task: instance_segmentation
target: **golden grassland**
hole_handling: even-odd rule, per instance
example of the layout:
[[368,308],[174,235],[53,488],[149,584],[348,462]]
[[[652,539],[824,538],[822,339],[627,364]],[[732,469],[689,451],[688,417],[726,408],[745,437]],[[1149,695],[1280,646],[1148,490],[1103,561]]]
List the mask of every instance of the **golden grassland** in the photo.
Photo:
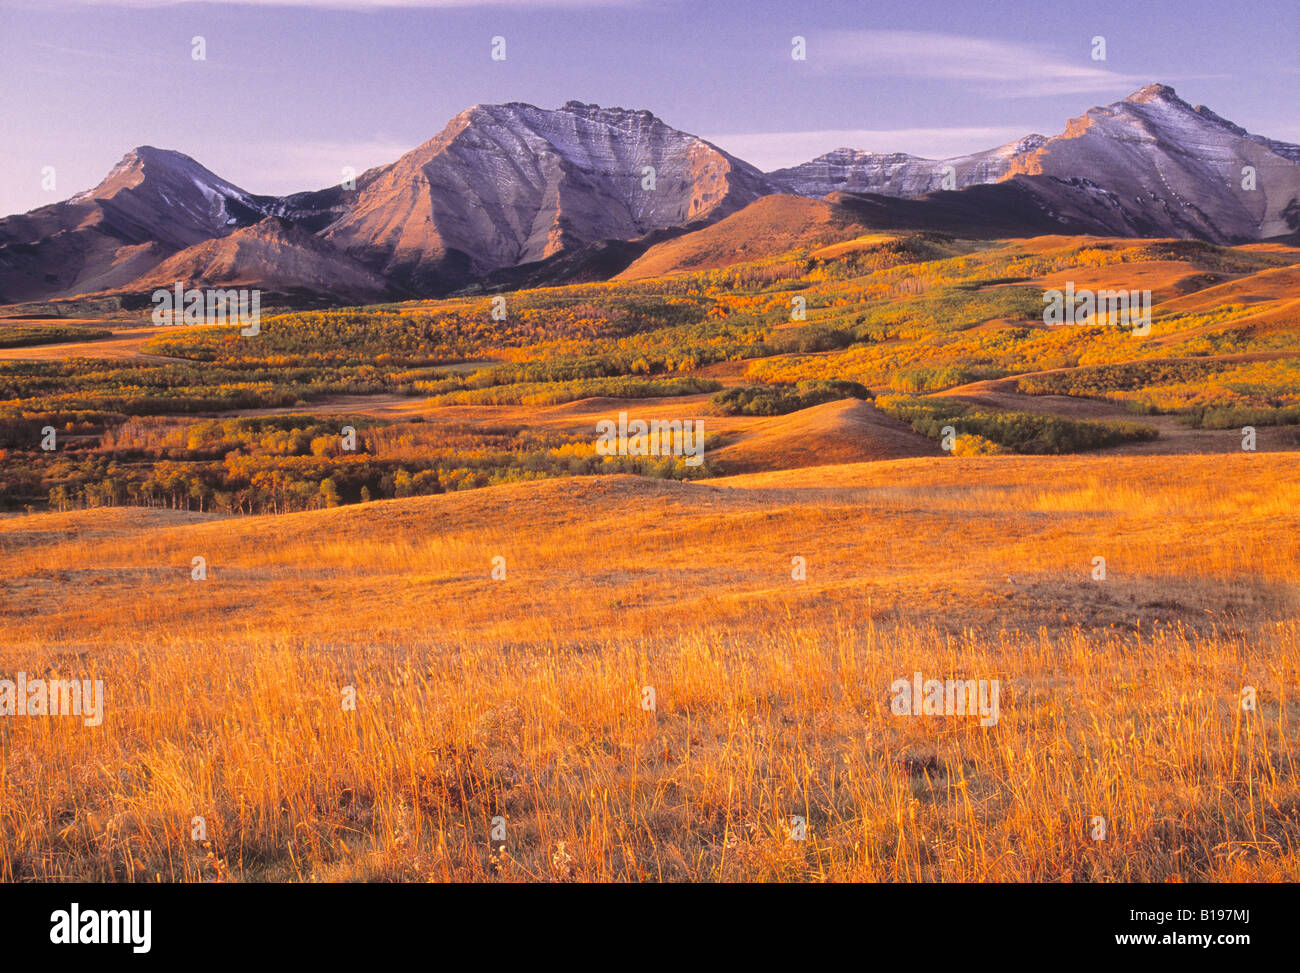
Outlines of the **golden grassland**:
[[[1298,750],[1300,459],[1293,452],[1230,455],[925,458],[791,470],[692,483],[613,477],[544,481],[272,517],[221,518],[170,511],[118,508],[0,518],[0,673],[104,679],[107,716],[95,729],[72,717],[0,719],[0,880],[186,880],[1300,880]],[[935,678],[1000,679],[1000,719],[893,716],[889,685],[918,671]],[[208,581],[190,580],[192,557],[207,558]],[[1237,704],[1244,685],[1259,694],[1255,712]],[[1107,818],[1106,841],[1089,836],[1094,814]],[[794,815],[807,820],[806,841],[787,834]],[[793,557],[807,559],[806,581],[791,578]],[[492,818],[505,818],[506,840],[491,840]],[[194,817],[205,818],[207,841],[192,840]],[[1107,560],[1105,581],[1090,577],[1096,556]],[[506,558],[505,580],[490,577],[495,556]],[[641,708],[645,686],[655,688],[656,709]],[[341,705],[347,686],[356,687],[356,710]]]

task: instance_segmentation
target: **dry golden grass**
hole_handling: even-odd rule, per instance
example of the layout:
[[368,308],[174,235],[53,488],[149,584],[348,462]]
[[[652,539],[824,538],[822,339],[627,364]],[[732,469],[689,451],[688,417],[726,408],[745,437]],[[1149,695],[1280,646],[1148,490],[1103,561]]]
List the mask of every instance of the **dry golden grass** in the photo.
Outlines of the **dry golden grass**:
[[[0,879],[529,880],[1295,880],[1300,877],[1300,784],[1296,779],[1300,637],[1295,570],[1300,560],[1300,459],[1287,453],[1229,456],[927,458],[779,472],[690,484],[621,477],[543,482],[271,518],[226,519],[127,508],[0,519],[0,672],[105,679],[106,720],[96,729],[71,718],[0,718]],[[999,678],[1001,721],[892,716],[889,685],[918,671],[934,677]],[[194,555],[208,558],[209,581],[189,580]],[[807,841],[789,840],[791,815],[807,819]],[[1256,687],[1258,711],[1237,706],[1242,685]],[[1091,816],[1107,817],[1107,841],[1089,838]],[[1107,581],[1090,580],[1092,557],[1107,558]],[[194,816],[206,818],[208,842],[190,840]],[[807,558],[807,581],[790,579],[793,556]],[[506,818],[506,841],[490,841],[491,818]],[[493,556],[506,557],[507,579],[490,579]],[[357,710],[342,708],[342,687],[356,686]],[[655,687],[657,710],[641,709],[642,687]]]

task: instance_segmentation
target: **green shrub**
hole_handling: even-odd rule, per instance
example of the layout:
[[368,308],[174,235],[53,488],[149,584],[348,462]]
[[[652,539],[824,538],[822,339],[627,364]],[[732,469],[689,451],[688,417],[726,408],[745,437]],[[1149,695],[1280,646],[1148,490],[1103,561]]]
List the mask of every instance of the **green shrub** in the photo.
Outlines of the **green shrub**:
[[877,404],[885,411],[910,424],[914,431],[933,439],[942,439],[944,426],[951,426],[958,435],[973,434],[1020,454],[1060,454],[1100,448],[1128,442],[1151,441],[1159,434],[1154,428],[1130,422],[1078,420],[1018,411],[989,411],[959,400],[929,397],[886,396],[877,399]]
[[721,387],[718,381],[688,377],[645,379],[615,376],[611,377],[547,383],[527,382],[450,392],[437,396],[434,401],[441,405],[553,405],[598,396],[621,398],[646,398],[690,395],[715,391]]
[[771,416],[790,413],[831,401],[848,398],[866,399],[872,397],[868,389],[859,383],[839,380],[810,380],[793,385],[777,385],[753,386],[729,389],[716,393],[710,400],[713,412],[723,415]]
[[11,348],[66,343],[87,342],[111,337],[112,332],[104,329],[95,329],[72,326],[9,326],[0,329],[0,348]]

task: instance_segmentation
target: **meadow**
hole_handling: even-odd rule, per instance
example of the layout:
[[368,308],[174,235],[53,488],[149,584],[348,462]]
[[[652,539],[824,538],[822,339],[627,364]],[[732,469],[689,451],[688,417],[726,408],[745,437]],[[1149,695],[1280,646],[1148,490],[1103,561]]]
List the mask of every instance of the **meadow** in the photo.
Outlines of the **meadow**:
[[[1163,434],[1142,415],[1167,415],[1202,431],[1285,426],[1300,422],[1295,248],[1263,245],[1228,249],[1190,241],[1125,241],[1067,237],[986,243],[920,233],[872,236],[724,267],[651,278],[335,310],[272,314],[253,338],[232,327],[156,329],[131,358],[0,360],[0,507],[41,509],[125,503],[244,513],[304,509],[384,497],[441,492],[538,476],[627,471],[629,467],[574,458],[579,432],[544,448],[498,449],[496,425],[529,426],[517,410],[498,423],[481,414],[478,443],[462,421],[434,456],[384,460],[368,452],[366,435],[355,456],[336,449],[264,449],[256,424],[241,441],[224,437],[220,457],[201,451],[133,449],[121,429],[141,418],[193,417],[201,440],[203,421],[272,411],[312,413],[298,428],[341,435],[348,418],[328,403],[365,404],[366,397],[402,397],[428,405],[429,419],[454,406],[548,406],[594,398],[631,401],[677,396],[693,411],[708,392],[711,415],[781,415],[837,399],[877,399],[877,405],[931,439],[952,424],[965,452],[1071,452],[1147,442]],[[1041,323],[1044,289],[1067,280],[1098,287],[1129,280],[1153,289],[1152,334],[1142,337],[1113,326],[1048,328]],[[1135,416],[1094,420],[1051,414],[1033,399],[1054,396],[1106,400]],[[1012,378],[1023,395],[1014,409],[966,386]],[[638,464],[636,472],[683,476],[681,464]],[[63,445],[52,454],[40,446],[44,429],[56,428]],[[24,321],[0,329],[26,335],[34,325]],[[952,390],[964,390],[966,401],[944,403]]]
[[[0,674],[103,680],[103,724],[68,717],[0,719],[0,881],[1293,881],[1299,880],[1300,442],[1295,414],[1300,338],[1296,248],[1058,237],[986,242],[920,234],[870,236],[705,271],[505,293],[506,317],[492,318],[493,295],[267,316],[253,339],[228,328],[149,330],[119,319],[0,352]],[[1152,330],[1043,326],[1042,293],[1063,284],[1151,288]],[[598,453],[596,423],[619,414],[705,423],[705,461]],[[898,715],[891,687],[915,676],[999,682],[999,717]]]
[[[976,457],[848,465],[681,484],[626,476],[547,481],[288,515],[232,518],[133,508],[34,515],[0,522],[5,669],[105,679],[107,719],[95,729],[75,719],[6,719],[0,785],[0,878],[7,880],[802,880],[1293,881],[1300,876],[1300,784],[1296,776],[1300,626],[1294,570],[1300,550],[1300,467],[1292,454],[1225,458]],[[915,673],[1002,681],[1000,721],[894,716],[889,686]],[[192,581],[192,557],[206,557],[207,580]],[[1240,706],[1243,686],[1254,687],[1257,709]],[[806,559],[805,580],[793,579],[792,557]],[[1095,580],[1094,557],[1107,558],[1106,579]]]

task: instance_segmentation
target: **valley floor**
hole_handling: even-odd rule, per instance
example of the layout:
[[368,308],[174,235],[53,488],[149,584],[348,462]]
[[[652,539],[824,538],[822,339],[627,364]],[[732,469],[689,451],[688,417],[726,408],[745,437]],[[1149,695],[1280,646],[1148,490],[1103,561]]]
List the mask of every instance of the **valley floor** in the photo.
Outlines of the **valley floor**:
[[[689,483],[620,476],[560,479],[270,517],[225,518],[127,507],[0,518],[0,673],[104,680],[105,719],[10,717],[0,722],[0,879],[529,880],[1300,880],[1297,675],[1300,671],[1300,455],[1240,452],[1216,455],[910,458],[769,472]],[[918,672],[928,678],[999,680],[1000,718],[894,715],[890,687]],[[1239,705],[1244,686],[1253,688],[1257,708]]]

